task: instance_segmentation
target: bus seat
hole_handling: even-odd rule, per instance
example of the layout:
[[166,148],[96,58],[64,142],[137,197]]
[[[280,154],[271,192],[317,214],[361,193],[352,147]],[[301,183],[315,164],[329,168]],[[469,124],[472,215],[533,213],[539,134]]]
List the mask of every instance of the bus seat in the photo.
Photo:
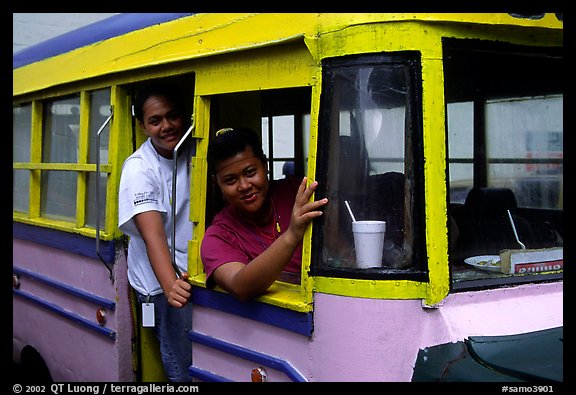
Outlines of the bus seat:
[[351,198],[364,195],[363,191],[369,171],[368,155],[364,143],[359,139],[344,135],[339,137],[339,177],[341,181],[345,183],[345,188],[341,188],[341,193],[346,194]]
[[482,255],[497,255],[502,249],[517,249],[521,248],[515,238],[513,229],[508,216],[507,210],[511,212],[520,241],[525,244],[528,249],[535,240],[530,225],[527,220],[517,214],[517,202],[513,190],[506,188],[472,188],[467,195],[464,205],[464,220],[460,225],[460,243],[467,256]]
[[385,239],[393,242],[395,246],[399,247],[403,246],[404,236],[404,184],[405,178],[403,173],[395,172],[389,172],[381,174],[368,176],[367,189],[369,198],[366,203],[367,214],[366,218],[386,221],[386,234]]

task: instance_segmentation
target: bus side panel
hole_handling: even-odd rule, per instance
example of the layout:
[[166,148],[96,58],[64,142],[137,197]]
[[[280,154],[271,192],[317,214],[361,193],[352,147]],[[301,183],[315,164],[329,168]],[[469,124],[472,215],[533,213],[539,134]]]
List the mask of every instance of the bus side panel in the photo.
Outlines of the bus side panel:
[[[563,283],[548,283],[451,294],[437,307],[423,307],[421,300],[388,300],[356,298],[316,293],[314,304],[314,331],[311,337],[304,336],[238,316],[195,305],[193,320],[193,336],[211,339],[208,343],[193,342],[193,368],[213,374],[219,379],[249,382],[252,369],[262,367],[266,370],[268,381],[296,381],[300,379],[308,381],[410,381],[419,350],[435,345],[460,341],[472,336],[510,335],[562,326],[562,305]],[[286,374],[287,369],[273,369],[281,363],[299,373],[296,377]]]
[[510,335],[562,326],[563,294],[562,283],[548,283],[453,294],[449,295],[439,307],[423,308],[419,300],[386,300],[354,298],[322,294],[315,294],[314,331],[310,354],[312,370],[310,375],[317,381],[410,381],[419,349],[435,345],[459,341],[471,336]]
[[193,341],[192,346],[193,368],[203,370],[231,381],[251,381],[251,371],[260,367],[266,371],[267,381],[274,382],[309,381],[309,337],[252,320],[198,305],[194,305],[193,314],[193,336],[199,336],[206,339],[210,343]]
[[[13,271],[18,276],[19,286],[15,287],[13,292],[13,332],[15,360],[24,346],[32,346],[40,353],[55,381],[134,381],[132,363],[132,331],[129,296],[127,288],[126,261],[123,251],[117,251],[113,270],[115,281],[111,281],[109,272],[100,261],[32,242],[13,238]],[[97,323],[97,310],[101,308],[105,311],[106,321],[102,326]]]

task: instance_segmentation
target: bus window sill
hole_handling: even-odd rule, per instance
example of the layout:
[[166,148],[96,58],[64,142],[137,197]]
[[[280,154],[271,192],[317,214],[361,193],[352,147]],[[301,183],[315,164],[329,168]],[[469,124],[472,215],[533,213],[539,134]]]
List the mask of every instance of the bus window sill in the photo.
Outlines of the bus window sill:
[[[292,310],[298,312],[302,312],[306,313],[312,311],[312,305],[305,302],[302,296],[301,287],[302,286],[281,281],[276,281],[269,289],[266,293],[254,299],[254,301],[272,305],[283,308]],[[194,286],[201,287],[207,289],[206,284],[205,273],[200,274],[189,278],[189,282]],[[229,294],[220,287],[216,286],[210,290],[227,294]]]

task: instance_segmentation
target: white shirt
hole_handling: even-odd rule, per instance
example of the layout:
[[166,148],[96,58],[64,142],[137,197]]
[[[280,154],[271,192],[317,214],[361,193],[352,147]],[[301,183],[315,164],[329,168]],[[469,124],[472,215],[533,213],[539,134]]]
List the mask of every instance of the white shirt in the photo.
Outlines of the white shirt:
[[[152,269],[147,253],[145,244],[136,227],[133,219],[136,214],[149,211],[157,211],[161,213],[169,249],[172,245],[172,212],[171,205],[173,161],[158,155],[149,138],[142,146],[126,159],[123,166],[119,189],[119,229],[130,237],[127,260],[128,264],[128,279],[131,286],[141,294],[154,296],[163,292],[161,287]],[[177,168],[176,211],[176,223],[175,256],[177,265],[181,271],[187,271],[187,256],[188,240],[192,239],[193,226],[189,219],[190,187],[189,178],[190,161],[192,149],[187,146],[181,146],[186,151],[178,155]]]

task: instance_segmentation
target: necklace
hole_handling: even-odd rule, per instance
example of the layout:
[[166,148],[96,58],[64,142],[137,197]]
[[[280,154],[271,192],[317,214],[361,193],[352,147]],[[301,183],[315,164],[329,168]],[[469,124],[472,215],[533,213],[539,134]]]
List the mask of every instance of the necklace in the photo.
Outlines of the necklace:
[[[275,228],[279,235],[281,233],[281,229],[279,221],[280,220],[280,216],[279,215],[277,216],[273,199],[270,200],[272,200],[273,214],[273,221],[275,224]],[[273,232],[274,234],[274,231]]]
[[253,223],[252,224],[261,237],[270,242],[272,242],[276,240],[279,234],[281,234],[281,227],[279,222],[280,216],[277,215],[273,199],[272,201],[273,214],[272,223],[272,228],[270,233],[262,231],[260,226]]

